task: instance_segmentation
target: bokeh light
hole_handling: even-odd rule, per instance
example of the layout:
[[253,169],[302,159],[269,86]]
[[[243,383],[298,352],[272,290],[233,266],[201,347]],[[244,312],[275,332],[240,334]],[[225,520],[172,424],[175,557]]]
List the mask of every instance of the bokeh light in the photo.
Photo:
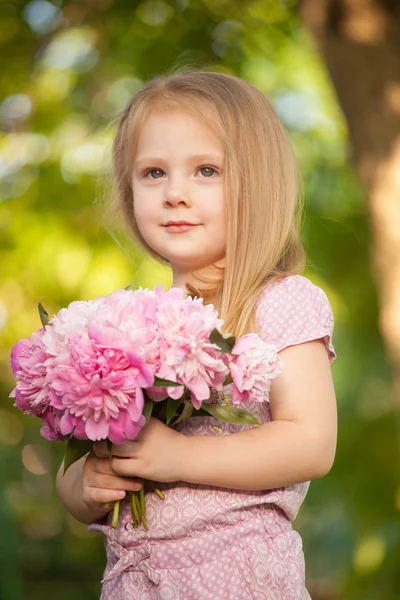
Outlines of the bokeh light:
[[31,473],[38,475],[43,475],[47,474],[49,470],[48,459],[48,454],[44,450],[43,446],[36,444],[26,444],[22,450],[22,461],[26,469]]
[[[332,369],[339,410],[339,436],[335,465],[326,478],[313,482],[295,525],[303,537],[310,594],[315,600],[362,599],[396,600],[400,595],[396,577],[400,558],[400,491],[398,461],[398,420],[391,377],[378,317],[382,314],[391,333],[398,325],[397,306],[381,311],[373,265],[374,251],[366,196],[353,165],[356,156],[351,144],[352,131],[339,104],[335,85],[308,30],[300,19],[300,4],[290,0],[256,0],[249,3],[224,0],[143,0],[134,4],[121,0],[72,1],[30,0],[23,2],[3,2],[0,11],[0,38],[4,67],[0,73],[0,475],[1,565],[0,597],[22,600],[94,600],[100,597],[100,582],[105,561],[102,535],[88,534],[87,527],[70,517],[56,494],[55,479],[66,446],[41,439],[39,422],[19,413],[9,395],[15,384],[8,361],[13,343],[41,327],[37,306],[39,298],[51,316],[74,300],[88,300],[129,285],[153,288],[158,283],[171,286],[171,270],[143,254],[128,233],[119,232],[119,223],[103,218],[112,194],[104,183],[111,171],[111,145],[119,112],[148,79],[173,67],[188,64],[241,76],[259,88],[269,98],[284,123],[293,144],[304,183],[305,209],[302,236],[308,254],[307,275],[328,294],[335,316],[334,344],[339,356]],[[357,16],[343,15],[336,44],[348,40],[359,52],[371,51],[395,20],[368,19],[364,2]],[[400,113],[400,85],[393,77],[376,90],[376,103],[367,126],[382,114],[395,120]],[[399,186],[398,153],[385,173],[391,186]],[[398,56],[394,53],[381,72],[382,77]],[[391,232],[395,241],[399,220],[393,219]],[[369,79],[374,75],[374,64],[367,61]],[[322,15],[325,4],[317,3]]]

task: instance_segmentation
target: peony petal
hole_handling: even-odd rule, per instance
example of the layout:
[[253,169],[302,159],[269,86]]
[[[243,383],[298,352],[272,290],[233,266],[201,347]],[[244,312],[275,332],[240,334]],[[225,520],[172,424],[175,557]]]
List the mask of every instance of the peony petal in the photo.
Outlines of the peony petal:
[[118,420],[114,419],[111,419],[109,425],[109,430],[108,437],[114,444],[119,445],[123,444],[126,440],[126,436],[125,436],[123,428]]
[[207,383],[202,379],[197,380],[199,381],[193,382],[188,382],[187,386],[197,399],[198,400],[203,401],[209,399],[210,395],[210,389]]
[[255,347],[257,343],[257,339],[260,339],[258,335],[259,334],[251,333],[243,336],[238,339],[232,349],[232,355],[236,355],[244,353]]
[[138,374],[137,379],[138,384],[140,387],[145,388],[152,386],[154,382],[154,374],[151,370],[151,369],[144,366],[143,366],[140,373]]
[[235,385],[233,385],[231,401],[233,405],[237,405],[242,403],[245,399],[245,394],[242,394]]
[[85,426],[84,422],[80,419],[75,418],[75,424],[74,437],[77,439],[84,440],[88,439],[85,431]]
[[90,417],[85,424],[85,432],[89,440],[96,441],[102,440],[107,438],[109,431],[109,422],[104,417],[100,419],[96,422],[94,418]]
[[142,389],[138,385],[135,393],[135,397],[131,398],[128,407],[128,412],[129,416],[132,421],[138,421],[143,410],[144,404],[144,398]]
[[169,397],[176,400],[181,398],[183,394],[185,389],[184,386],[180,386],[174,387],[175,386],[170,386],[166,388]]
[[62,435],[59,426],[59,415],[54,412],[53,410],[49,409],[45,415],[42,420],[42,426],[40,432],[42,436],[51,441],[64,441],[68,436]]
[[10,364],[14,378],[16,379],[18,370],[21,368],[20,365],[21,354],[24,350],[32,347],[32,343],[29,338],[23,338],[16,342],[13,346],[11,351],[10,360]]
[[72,431],[75,425],[75,418],[68,412],[70,411],[66,411],[62,416],[60,422],[60,429],[62,434],[65,435],[69,435]]
[[197,410],[201,409],[202,401],[197,398],[196,397],[192,392],[191,395],[191,400],[193,407]]
[[126,439],[131,440],[135,439],[145,424],[145,417],[141,414],[138,420],[134,422],[128,418],[125,419],[124,432]]
[[168,392],[167,394],[166,388],[162,387],[154,386],[155,387],[150,387],[146,389],[146,393],[149,397],[149,398],[155,402],[158,402],[164,400],[168,397]]
[[126,413],[121,413],[119,419],[111,419],[109,426],[109,432],[108,437],[115,445],[120,445],[129,440],[135,439],[135,438],[145,424],[145,419],[142,414],[137,422],[133,422]]

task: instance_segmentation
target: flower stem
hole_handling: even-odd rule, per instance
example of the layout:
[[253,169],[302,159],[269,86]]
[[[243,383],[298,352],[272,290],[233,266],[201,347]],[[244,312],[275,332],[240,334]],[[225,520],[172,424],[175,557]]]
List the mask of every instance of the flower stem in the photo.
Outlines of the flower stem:
[[142,486],[139,492],[140,505],[141,509],[141,515],[143,515],[145,514],[145,510],[144,491],[144,480],[142,480]]
[[140,519],[138,510],[136,502],[136,493],[134,492],[129,492],[131,508],[132,509],[133,523],[134,528],[137,528],[140,522]]
[[117,527],[118,523],[119,512],[120,502],[118,499],[114,504],[112,518],[112,527],[115,528]]
[[138,508],[142,523],[144,527],[144,528],[148,529],[147,521],[146,520],[145,515],[144,494],[144,488],[142,487],[139,493],[139,497],[138,495],[135,496]]
[[159,488],[155,487],[155,483],[154,482],[150,482],[151,485],[156,494],[160,497],[161,500],[164,500],[165,498],[164,494],[163,494]]

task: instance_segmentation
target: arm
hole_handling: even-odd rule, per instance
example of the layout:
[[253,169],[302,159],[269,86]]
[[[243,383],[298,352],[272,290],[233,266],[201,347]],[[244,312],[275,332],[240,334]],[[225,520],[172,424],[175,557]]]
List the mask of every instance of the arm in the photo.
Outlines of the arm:
[[101,508],[97,510],[88,506],[83,499],[83,490],[82,481],[84,464],[88,455],[86,455],[71,465],[63,477],[64,461],[63,461],[57,474],[56,483],[56,490],[61,500],[69,513],[79,521],[85,523],[89,523],[102,518],[108,513],[110,509]]
[[225,436],[195,436],[186,438],[186,449],[181,456],[180,473],[182,480],[194,483],[249,490],[270,489],[302,482],[321,477],[329,471],[333,463],[336,448],[337,422],[336,401],[328,357],[323,341],[317,340],[286,348],[279,353],[283,363],[283,373],[272,382],[270,397],[272,421],[254,429]]
[[[252,490],[270,489],[302,482],[321,477],[329,471],[333,463],[336,446],[337,421],[335,396],[327,353],[322,341],[317,340],[285,348],[280,354],[283,364],[283,373],[272,382],[270,400],[273,421],[247,431],[221,436],[186,436],[170,428],[153,418],[134,441],[113,447],[113,457],[110,462],[113,471],[121,475],[142,477],[161,482],[182,481],[237,489]],[[107,457],[107,448],[104,442],[95,443],[97,455]]]
[[56,489],[61,500],[70,514],[80,522],[88,524],[105,517],[112,508],[112,504],[106,509],[104,503],[112,503],[123,498],[126,490],[137,491],[141,486],[140,482],[118,476],[112,471],[108,457],[100,458],[91,453],[86,455],[71,465],[63,477],[64,466],[62,462],[56,480]]

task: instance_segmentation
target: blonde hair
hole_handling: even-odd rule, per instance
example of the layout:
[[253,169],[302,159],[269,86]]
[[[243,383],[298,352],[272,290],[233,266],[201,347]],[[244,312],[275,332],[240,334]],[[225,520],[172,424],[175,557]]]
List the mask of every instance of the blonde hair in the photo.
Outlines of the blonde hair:
[[[287,133],[269,101],[258,89],[241,79],[224,73],[181,69],[170,74],[157,77],[145,85],[131,100],[119,115],[119,121],[112,149],[114,189],[114,206],[120,211],[135,239],[156,259],[165,263],[165,259],[154,252],[142,237],[134,217],[134,199],[132,189],[132,166],[141,127],[151,111],[178,108],[195,115],[216,131],[224,146],[225,156],[223,165],[227,229],[225,264],[218,282],[201,289],[187,283],[187,291],[194,296],[202,296],[205,302],[212,302],[224,320],[224,331],[239,336],[257,329],[254,310],[260,291],[273,281],[288,275],[301,273],[305,265],[305,253],[299,238],[303,197],[299,192],[299,177],[297,165]],[[203,283],[212,284],[211,280],[202,279]]]

